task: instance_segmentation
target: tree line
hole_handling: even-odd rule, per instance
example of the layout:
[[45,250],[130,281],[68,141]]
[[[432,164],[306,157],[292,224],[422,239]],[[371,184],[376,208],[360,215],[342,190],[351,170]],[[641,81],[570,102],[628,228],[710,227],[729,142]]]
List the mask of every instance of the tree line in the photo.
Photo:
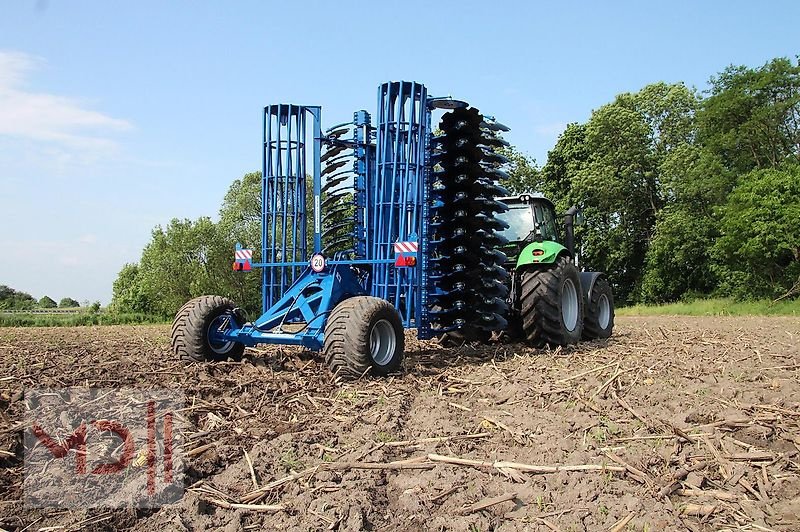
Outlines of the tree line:
[[[593,111],[587,122],[568,124],[542,166],[511,147],[511,171],[507,186],[515,192],[538,191],[551,198],[562,212],[572,205],[580,206],[586,222],[577,228],[581,264],[586,268],[607,272],[619,304],[667,302],[706,296],[729,296],[741,299],[772,298],[795,295],[800,287],[800,59],[777,58],[759,67],[730,66],[710,79],[708,91],[700,92],[681,83],[653,83],[634,93],[619,94],[613,101]],[[210,292],[229,297],[253,314],[260,308],[260,275],[235,272],[231,269],[235,241],[254,248],[254,260],[260,259],[260,173],[254,172],[234,181],[222,202],[217,223],[206,217],[195,220],[173,220],[165,227],[157,226],[138,263],[125,265],[114,284],[113,310],[172,316],[187,299]]]
[[16,290],[5,285],[0,285],[0,310],[27,310],[42,309],[65,308],[76,308],[81,306],[78,301],[68,297],[62,298],[58,303],[48,296],[44,296],[38,300],[28,293]]
[[577,230],[584,267],[608,272],[620,303],[660,303],[706,296],[728,296],[740,299],[774,298],[796,295],[800,284],[800,61],[778,58],[758,67],[730,66],[710,79],[708,91],[701,93],[681,83],[653,83],[634,93],[625,93],[594,111],[587,122],[568,124],[542,167],[528,164],[529,172],[515,175],[517,188],[544,192],[563,210],[574,204],[582,208],[586,223]]

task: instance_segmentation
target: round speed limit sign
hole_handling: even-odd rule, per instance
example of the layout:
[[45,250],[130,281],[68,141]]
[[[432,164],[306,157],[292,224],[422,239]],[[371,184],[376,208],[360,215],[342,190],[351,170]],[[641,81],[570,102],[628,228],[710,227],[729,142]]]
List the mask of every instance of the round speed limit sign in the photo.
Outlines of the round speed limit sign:
[[322,272],[326,265],[325,257],[321,254],[314,254],[311,259],[311,267],[314,272],[318,273]]

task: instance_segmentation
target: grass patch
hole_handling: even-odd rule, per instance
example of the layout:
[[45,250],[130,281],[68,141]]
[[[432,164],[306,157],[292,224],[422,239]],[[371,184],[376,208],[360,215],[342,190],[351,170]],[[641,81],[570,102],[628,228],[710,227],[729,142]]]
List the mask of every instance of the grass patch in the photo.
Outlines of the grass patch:
[[679,302],[661,305],[637,305],[615,309],[616,315],[623,316],[685,315],[690,316],[736,316],[755,315],[764,316],[777,315],[800,316],[800,299],[774,302],[770,300],[748,301],[736,301],[732,299],[702,299],[685,302]]
[[92,313],[87,312],[83,313],[61,314],[27,314],[23,313],[7,314],[0,314],[0,327],[51,327],[74,326],[111,325],[142,324],[160,324],[169,322],[162,317],[137,313]]

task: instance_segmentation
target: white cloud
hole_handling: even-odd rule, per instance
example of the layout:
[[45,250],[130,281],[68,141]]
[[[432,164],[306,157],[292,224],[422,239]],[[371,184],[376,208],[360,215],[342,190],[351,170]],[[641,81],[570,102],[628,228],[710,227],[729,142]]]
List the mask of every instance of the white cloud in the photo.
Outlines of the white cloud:
[[31,140],[68,148],[94,152],[116,148],[116,142],[107,136],[112,133],[131,129],[131,123],[86,108],[82,103],[73,99],[53,94],[32,91],[27,89],[26,82],[32,72],[42,67],[44,60],[21,52],[0,50],[0,135],[23,140]]

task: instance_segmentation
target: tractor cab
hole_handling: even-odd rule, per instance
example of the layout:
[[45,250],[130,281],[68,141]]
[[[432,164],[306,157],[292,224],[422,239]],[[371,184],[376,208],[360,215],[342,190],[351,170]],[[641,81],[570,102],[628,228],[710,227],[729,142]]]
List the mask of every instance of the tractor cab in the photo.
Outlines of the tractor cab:
[[517,196],[498,198],[496,199],[508,206],[508,211],[496,215],[509,226],[499,234],[509,241],[503,250],[511,261],[515,262],[526,247],[535,242],[548,242],[561,243],[562,239],[554,204],[548,199],[539,194],[524,194]]

